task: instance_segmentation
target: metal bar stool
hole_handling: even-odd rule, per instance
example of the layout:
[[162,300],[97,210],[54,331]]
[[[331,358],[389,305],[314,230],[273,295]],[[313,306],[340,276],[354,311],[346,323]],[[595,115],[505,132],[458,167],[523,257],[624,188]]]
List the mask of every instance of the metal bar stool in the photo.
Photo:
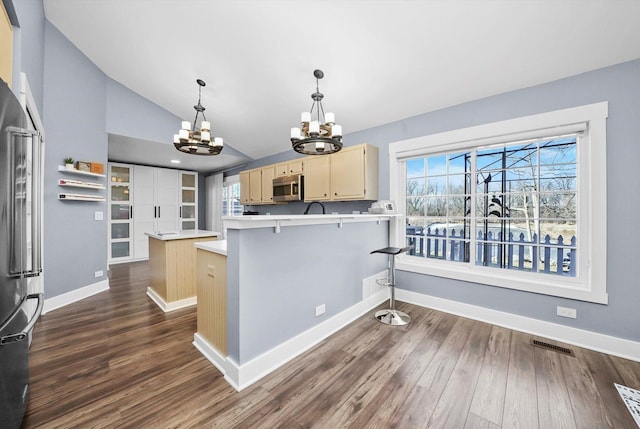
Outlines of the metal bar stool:
[[369,253],[371,254],[378,253],[387,254],[389,258],[389,273],[387,279],[382,279],[377,283],[383,286],[389,286],[391,290],[390,305],[389,309],[382,310],[375,312],[375,318],[382,323],[395,326],[400,326],[408,324],[411,319],[409,315],[395,308],[395,256],[401,253],[403,253],[413,248],[412,246],[402,248],[394,247],[388,247],[375,250]]

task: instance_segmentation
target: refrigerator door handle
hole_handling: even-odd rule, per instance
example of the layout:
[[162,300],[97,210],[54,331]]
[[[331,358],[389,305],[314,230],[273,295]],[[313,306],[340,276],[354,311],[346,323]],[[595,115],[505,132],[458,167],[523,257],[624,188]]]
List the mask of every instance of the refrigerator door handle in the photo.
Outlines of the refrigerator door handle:
[[[16,231],[21,234],[24,219],[16,219],[15,213],[18,205],[23,204],[17,200],[26,200],[26,196],[21,194],[16,188],[26,186],[26,170],[24,165],[16,165],[16,155],[14,152],[14,144],[9,145],[11,163],[10,167],[9,200],[10,207],[9,214],[10,218],[9,239],[11,248],[9,265],[9,276],[14,278],[26,275],[34,275],[35,270],[27,271],[25,266],[26,262],[22,259],[22,255],[18,255],[17,252],[23,252],[17,246],[18,241],[16,236]],[[41,134],[37,131],[11,126],[5,129],[8,135],[8,141],[12,142],[16,141],[16,148],[22,141],[20,140],[14,140],[13,137],[30,137],[34,142]],[[39,253],[40,243],[38,243],[32,247],[35,247]],[[34,259],[32,268],[36,269],[36,262]],[[39,213],[36,213],[36,219],[39,219]],[[21,216],[25,216],[24,211]],[[39,240],[35,236],[34,240]],[[37,183],[39,191],[39,183]],[[20,149],[17,149],[19,154]]]
[[[24,302],[31,299],[37,299],[38,301],[36,310],[30,321],[26,325],[22,332],[21,332],[0,337],[0,347],[8,344],[24,340],[28,335],[33,328],[36,322],[40,316],[42,312],[44,301],[44,293],[38,293],[36,294],[31,294],[27,296]],[[15,311],[14,313],[5,324],[5,326],[9,324],[12,320],[20,311]]]
[[26,273],[27,276],[38,276],[42,271],[42,260],[41,256],[42,240],[42,234],[41,230],[42,220],[42,186],[43,186],[41,174],[42,170],[42,146],[43,142],[42,135],[38,132],[34,132],[38,134],[32,136],[32,154],[33,158],[32,165],[32,196],[31,200],[32,206],[32,268],[30,272]]

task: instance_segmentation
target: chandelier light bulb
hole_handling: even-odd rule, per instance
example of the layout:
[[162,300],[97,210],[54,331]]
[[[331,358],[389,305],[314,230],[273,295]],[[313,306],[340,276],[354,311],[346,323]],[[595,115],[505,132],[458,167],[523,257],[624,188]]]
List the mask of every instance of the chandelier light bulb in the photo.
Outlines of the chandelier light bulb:
[[210,122],[208,121],[202,121],[201,126],[201,131],[210,131]]
[[311,113],[309,112],[302,112],[301,117],[301,122],[304,123],[309,123],[311,120]]
[[334,113],[330,112],[327,112],[325,115],[325,123],[328,125],[335,123],[335,117]]
[[340,125],[335,124],[331,126],[331,132],[334,137],[342,137],[342,126]]

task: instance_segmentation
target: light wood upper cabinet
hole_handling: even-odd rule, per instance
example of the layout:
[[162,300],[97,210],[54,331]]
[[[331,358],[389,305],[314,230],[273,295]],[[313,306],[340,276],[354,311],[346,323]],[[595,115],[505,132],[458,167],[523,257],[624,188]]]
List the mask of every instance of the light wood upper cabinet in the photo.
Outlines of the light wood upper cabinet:
[[244,205],[250,204],[250,181],[249,170],[245,171],[239,172],[240,192],[240,203]]
[[0,79],[4,80],[11,89],[12,85],[13,53],[13,28],[8,15],[4,6],[4,4],[0,4],[0,57],[2,60],[0,63]]
[[241,204],[248,205],[273,204],[273,179],[275,176],[276,166],[274,165],[264,167],[240,172],[240,182]]
[[262,174],[261,169],[249,170],[249,194],[250,204],[258,204],[262,203]]
[[343,149],[341,151],[331,155],[331,188],[333,200],[374,200],[378,198],[378,154],[377,147],[364,144]]
[[326,201],[331,199],[330,160],[330,156],[322,156],[318,155],[305,158],[304,163],[305,174],[304,179],[304,197],[305,201]]
[[276,177],[289,176],[287,175],[303,174],[303,159],[296,159],[298,160],[293,160],[286,162],[280,163],[275,165],[276,171]]
[[274,177],[279,177],[298,174],[304,174],[304,201],[315,201],[378,200],[378,148],[367,143],[342,149],[340,152],[329,155],[317,155],[240,172],[241,203],[245,205],[273,204],[273,195],[272,182]]
[[275,176],[276,168],[275,166],[268,166],[261,169],[262,175],[261,183],[262,189],[261,195],[262,199],[262,203],[267,204],[273,203],[273,180]]
[[311,156],[304,159],[305,201],[330,201],[367,200],[378,200],[378,149],[374,146],[363,144],[356,146],[345,148],[339,152],[326,156]]

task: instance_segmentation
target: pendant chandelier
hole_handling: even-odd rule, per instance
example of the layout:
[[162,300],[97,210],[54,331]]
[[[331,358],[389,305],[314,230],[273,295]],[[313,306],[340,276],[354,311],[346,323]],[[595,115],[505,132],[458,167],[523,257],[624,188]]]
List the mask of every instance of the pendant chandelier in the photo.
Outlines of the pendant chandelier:
[[[174,135],[174,145],[179,151],[190,154],[199,155],[218,155],[223,148],[223,139],[219,137],[212,138],[211,133],[211,126],[204,114],[205,107],[201,105],[201,90],[206,84],[202,79],[195,80],[199,86],[199,94],[198,103],[194,107],[196,114],[192,125],[187,121],[183,121],[179,134]],[[197,119],[201,113],[203,119],[200,125],[200,130],[197,129]]]
[[309,155],[323,155],[337,152],[342,149],[342,126],[335,124],[335,117],[334,113],[328,112],[325,114],[322,102],[324,95],[319,92],[318,81],[324,77],[322,70],[314,70],[314,76],[316,79],[316,92],[310,95],[313,101],[310,112],[303,112],[301,116],[301,128],[295,127],[291,129],[291,140],[293,149],[299,153]]

